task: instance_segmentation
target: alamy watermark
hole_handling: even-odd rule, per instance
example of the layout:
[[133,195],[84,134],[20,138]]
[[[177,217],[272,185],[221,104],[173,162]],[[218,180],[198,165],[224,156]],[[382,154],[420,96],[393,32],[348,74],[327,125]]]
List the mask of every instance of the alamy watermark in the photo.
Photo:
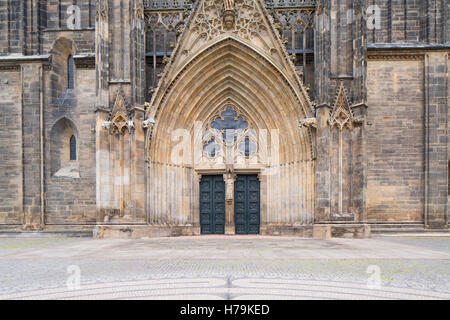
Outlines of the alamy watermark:
[[66,23],[68,29],[73,30],[81,29],[81,10],[79,6],[77,5],[70,5],[67,9],[66,14],[67,12],[67,16]]
[[[367,8],[363,16],[364,20],[366,21],[368,30],[381,29],[381,8],[377,5],[371,5],[367,7]],[[81,29],[81,8],[77,5],[70,5],[66,10],[67,15],[66,24],[68,29],[73,30]],[[317,24],[317,30],[324,31],[329,30],[330,24],[330,20],[329,15],[323,14],[318,17]],[[353,9],[348,9],[346,13],[346,18],[344,18],[344,23],[348,24],[352,24],[356,20]]]
[[367,276],[368,274],[367,282],[366,284],[368,289],[374,290],[378,290],[381,289],[381,269],[379,266],[375,265],[370,265],[366,271]]
[[[367,30],[381,30],[381,8],[376,5],[372,5],[368,6],[362,18],[366,22]],[[318,16],[316,23],[317,23],[316,27],[320,32],[329,31],[330,27],[330,16],[326,14],[321,14],[323,15]],[[343,21],[344,24],[350,25],[356,21],[356,18],[353,9],[348,9],[344,18]]]
[[77,265],[70,265],[69,267],[68,265],[66,272],[68,276],[66,283],[68,290],[79,290],[81,287],[81,268]]

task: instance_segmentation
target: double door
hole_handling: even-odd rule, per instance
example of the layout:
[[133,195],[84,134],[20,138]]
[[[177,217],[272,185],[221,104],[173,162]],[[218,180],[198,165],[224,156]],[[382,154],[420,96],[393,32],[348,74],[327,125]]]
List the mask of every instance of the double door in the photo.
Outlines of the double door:
[[[234,184],[234,225],[236,234],[258,234],[260,227],[260,183],[257,175],[238,175]],[[200,222],[202,234],[225,234],[226,215],[225,183],[222,175],[206,175],[202,177],[200,184]]]

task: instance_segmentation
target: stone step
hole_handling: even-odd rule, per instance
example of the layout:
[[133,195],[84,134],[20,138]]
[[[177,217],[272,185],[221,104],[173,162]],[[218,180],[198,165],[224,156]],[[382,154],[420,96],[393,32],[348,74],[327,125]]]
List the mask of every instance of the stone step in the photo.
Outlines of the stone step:
[[92,230],[90,231],[49,231],[51,232],[45,231],[0,231],[0,238],[92,238],[93,234]]

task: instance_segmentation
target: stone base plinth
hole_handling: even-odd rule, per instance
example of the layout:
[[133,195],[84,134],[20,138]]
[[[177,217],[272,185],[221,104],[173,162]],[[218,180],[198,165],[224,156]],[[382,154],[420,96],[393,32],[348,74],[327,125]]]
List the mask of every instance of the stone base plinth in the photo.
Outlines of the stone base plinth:
[[119,238],[117,239],[132,239],[164,237],[191,236],[200,235],[200,228],[191,226],[163,226],[141,225],[98,225],[94,228],[93,237],[96,239]]
[[267,224],[260,227],[260,235],[281,236],[294,236],[307,238],[311,238],[313,234],[313,226],[311,225],[307,226],[303,225],[295,226],[297,225],[283,225]]
[[316,239],[342,238],[359,238],[357,239],[365,238],[369,238],[371,234],[371,229],[370,225],[366,224],[316,224],[313,228],[313,238]]

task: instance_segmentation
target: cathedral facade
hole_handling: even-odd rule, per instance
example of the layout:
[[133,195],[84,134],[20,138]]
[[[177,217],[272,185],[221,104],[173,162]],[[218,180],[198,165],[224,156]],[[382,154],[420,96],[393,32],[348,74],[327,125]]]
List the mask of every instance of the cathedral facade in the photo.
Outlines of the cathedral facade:
[[0,2],[0,150],[0,232],[93,232],[96,237],[141,237],[216,234],[241,234],[365,237],[371,232],[448,230],[449,168],[448,109],[449,95],[450,5],[447,0],[194,0],[38,0],[4,0]]

